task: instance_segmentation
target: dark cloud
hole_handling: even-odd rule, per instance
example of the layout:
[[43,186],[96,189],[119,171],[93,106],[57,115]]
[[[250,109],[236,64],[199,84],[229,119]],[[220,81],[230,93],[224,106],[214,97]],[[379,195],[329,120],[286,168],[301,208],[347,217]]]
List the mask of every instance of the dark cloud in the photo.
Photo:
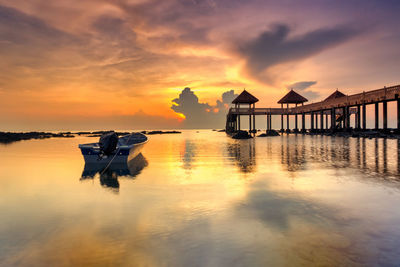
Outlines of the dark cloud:
[[324,28],[309,32],[300,36],[289,37],[291,30],[289,26],[283,24],[273,25],[270,31],[265,31],[255,38],[249,41],[239,44],[236,50],[241,57],[245,59],[245,68],[247,73],[253,77],[264,82],[271,83],[273,79],[267,70],[272,67],[280,64],[302,60],[334,46],[343,43],[361,32],[349,26],[340,26],[332,28]]
[[200,103],[198,98],[193,91],[189,88],[184,88],[178,98],[172,100],[173,104],[171,107],[175,112],[185,115],[184,127],[189,128],[223,128],[225,119],[226,113],[233,99],[237,96],[234,92],[234,90],[227,91],[222,94],[222,100],[217,100],[216,105],[211,105],[207,103]]
[[[0,67],[24,67],[33,68],[55,66],[66,66],[71,61],[61,55],[55,56],[54,54],[62,49],[70,50],[83,44],[79,39],[72,35],[54,28],[43,21],[33,16],[21,12],[16,9],[0,6],[0,34],[1,46],[0,54],[2,57],[2,64],[6,63],[6,66]],[[12,69],[8,69],[7,72],[12,71]]]
[[320,93],[318,92],[312,91],[308,89],[317,83],[317,81],[300,81],[302,82],[297,82],[289,85],[288,84],[287,89],[292,89],[296,91],[306,98],[310,101],[318,99],[320,97]]
[[300,81],[302,82],[298,82],[288,85],[287,88],[290,89],[299,90],[303,90],[307,89],[312,86],[318,83],[316,82],[318,81]]
[[15,9],[3,6],[0,6],[0,38],[3,42],[5,41],[17,45],[22,45],[28,43],[31,45],[46,45],[46,47],[54,46],[58,44],[61,39],[64,42],[72,40],[72,36],[56,29],[55,29],[36,17],[25,14]]

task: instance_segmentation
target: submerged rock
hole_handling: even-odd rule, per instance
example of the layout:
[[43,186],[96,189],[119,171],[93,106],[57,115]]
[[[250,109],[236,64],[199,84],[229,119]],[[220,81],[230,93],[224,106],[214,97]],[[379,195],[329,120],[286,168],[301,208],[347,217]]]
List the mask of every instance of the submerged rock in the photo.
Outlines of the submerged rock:
[[237,139],[249,139],[253,137],[246,131],[239,131],[235,133],[232,137],[232,138]]
[[149,135],[160,134],[178,134],[182,133],[179,131],[175,131],[175,130],[173,131],[147,131],[149,132],[143,131],[142,133]]
[[259,137],[263,137],[276,136],[280,136],[279,132],[275,130],[269,130],[267,131],[265,132],[267,133],[264,133],[258,136]]

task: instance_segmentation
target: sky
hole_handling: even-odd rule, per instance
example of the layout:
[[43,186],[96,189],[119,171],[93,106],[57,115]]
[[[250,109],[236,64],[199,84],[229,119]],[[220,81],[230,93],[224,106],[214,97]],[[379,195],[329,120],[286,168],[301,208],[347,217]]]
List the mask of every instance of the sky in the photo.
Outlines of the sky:
[[0,131],[33,130],[147,129],[223,128],[225,116],[231,100],[245,88],[259,99],[257,107],[277,107],[276,103],[291,87],[313,102],[323,100],[338,87],[345,95],[399,84],[400,40],[400,0],[283,0],[279,1],[257,0],[96,0],[85,1],[71,0],[48,1],[44,0],[0,0]]

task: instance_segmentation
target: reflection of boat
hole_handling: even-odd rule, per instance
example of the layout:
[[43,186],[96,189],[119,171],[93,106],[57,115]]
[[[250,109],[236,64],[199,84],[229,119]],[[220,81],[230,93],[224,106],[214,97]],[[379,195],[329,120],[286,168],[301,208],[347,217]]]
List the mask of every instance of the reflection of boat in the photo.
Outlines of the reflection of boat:
[[83,170],[80,180],[94,179],[97,174],[99,174],[100,182],[102,186],[119,189],[119,185],[118,178],[121,177],[133,178],[137,176],[148,164],[146,159],[140,152],[136,157],[126,162],[122,163],[111,163],[108,167],[106,162],[100,163],[86,163]]
[[106,138],[109,138],[104,141],[104,136],[100,137],[100,142],[96,143],[80,144],[79,147],[81,151],[86,163],[109,163],[112,159],[112,163],[125,163],[129,160],[135,158],[140,152],[143,146],[149,139],[143,134],[139,133],[133,133],[129,135],[124,136],[118,139],[115,133],[112,132],[105,135]]

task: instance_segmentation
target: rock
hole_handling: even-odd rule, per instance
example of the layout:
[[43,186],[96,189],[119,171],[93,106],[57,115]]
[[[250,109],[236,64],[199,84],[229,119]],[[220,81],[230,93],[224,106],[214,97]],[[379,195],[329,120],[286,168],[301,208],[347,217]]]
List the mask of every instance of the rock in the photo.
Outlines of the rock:
[[232,137],[234,139],[249,139],[253,137],[246,131],[239,131],[235,133]]
[[38,139],[43,139],[55,137],[64,138],[72,138],[75,136],[69,133],[60,133],[54,134],[56,133],[40,132],[28,132],[24,133],[18,132],[0,132],[0,143],[10,143],[23,140]]
[[259,137],[263,137],[276,136],[280,136],[279,132],[278,132],[274,130],[270,130],[266,131],[266,133],[264,133],[258,136]]
[[147,135],[162,134],[179,134],[182,132],[178,131],[150,131],[146,133],[148,134]]

